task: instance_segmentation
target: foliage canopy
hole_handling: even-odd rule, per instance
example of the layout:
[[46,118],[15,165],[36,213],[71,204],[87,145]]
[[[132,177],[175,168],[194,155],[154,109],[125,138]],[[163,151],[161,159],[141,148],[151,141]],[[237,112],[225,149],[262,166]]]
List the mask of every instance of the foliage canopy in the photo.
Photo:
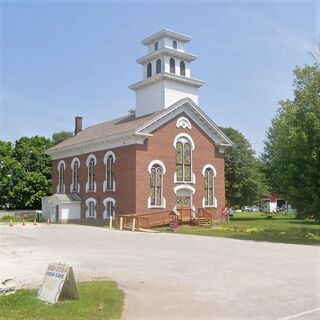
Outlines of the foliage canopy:
[[287,198],[291,204],[295,207],[302,217],[306,216],[320,218],[320,199],[319,195],[320,189],[320,71],[319,66],[315,65],[302,68],[296,68],[294,72],[295,77],[294,84],[294,99],[282,101],[276,115],[272,121],[271,126],[267,132],[263,159],[268,180],[274,191],[275,191]]

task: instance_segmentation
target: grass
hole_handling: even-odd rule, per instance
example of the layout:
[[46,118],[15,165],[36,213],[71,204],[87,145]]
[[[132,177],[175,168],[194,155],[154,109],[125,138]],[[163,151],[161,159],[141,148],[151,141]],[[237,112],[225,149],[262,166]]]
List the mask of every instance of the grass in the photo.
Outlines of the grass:
[[123,310],[124,298],[124,293],[118,288],[116,283],[111,281],[94,281],[92,282],[86,282],[78,284],[80,300],[72,300],[60,301],[56,304],[46,304],[37,298],[38,289],[22,289],[13,294],[5,296],[0,296],[0,320],[16,319],[43,319],[47,320],[54,319],[78,319],[120,319]]
[[[21,222],[22,224],[23,218],[7,215],[5,216],[4,216],[0,218],[0,222],[7,223],[8,223],[12,220],[14,222]],[[24,220],[27,222],[32,222],[34,221],[34,217],[32,216],[30,216]]]
[[[274,214],[271,219],[267,219],[267,215],[262,213],[237,213],[234,217],[230,218],[230,223],[219,224],[212,227],[202,227],[186,225],[180,226],[176,233],[221,237],[260,241],[264,241],[288,243],[314,245],[320,245],[320,225],[314,221],[302,220],[297,220],[291,217],[289,220],[287,215],[279,214]],[[156,229],[163,232],[170,232],[167,227],[156,228]]]

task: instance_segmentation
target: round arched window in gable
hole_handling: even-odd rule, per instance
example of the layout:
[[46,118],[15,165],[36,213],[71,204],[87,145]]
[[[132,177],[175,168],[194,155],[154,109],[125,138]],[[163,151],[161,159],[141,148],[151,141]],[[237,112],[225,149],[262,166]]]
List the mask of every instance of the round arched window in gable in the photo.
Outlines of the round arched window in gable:
[[158,42],[155,42],[154,46],[154,50],[157,51],[158,49]]

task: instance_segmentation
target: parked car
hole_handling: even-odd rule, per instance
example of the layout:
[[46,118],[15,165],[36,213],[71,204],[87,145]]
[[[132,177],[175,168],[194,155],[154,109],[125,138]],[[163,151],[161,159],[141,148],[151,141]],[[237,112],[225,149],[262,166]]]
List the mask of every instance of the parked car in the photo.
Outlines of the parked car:
[[258,206],[252,206],[251,208],[251,212],[260,212],[260,210]]
[[251,207],[249,206],[242,206],[241,208],[242,212],[251,212]]

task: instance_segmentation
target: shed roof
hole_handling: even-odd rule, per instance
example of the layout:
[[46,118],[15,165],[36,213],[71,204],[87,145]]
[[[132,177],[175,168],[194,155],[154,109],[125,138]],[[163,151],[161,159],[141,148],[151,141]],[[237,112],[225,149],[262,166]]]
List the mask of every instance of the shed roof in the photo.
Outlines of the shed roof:
[[71,193],[69,194],[54,194],[49,201],[50,203],[54,202],[67,203],[77,203],[81,202],[81,199],[79,195],[75,193]]

